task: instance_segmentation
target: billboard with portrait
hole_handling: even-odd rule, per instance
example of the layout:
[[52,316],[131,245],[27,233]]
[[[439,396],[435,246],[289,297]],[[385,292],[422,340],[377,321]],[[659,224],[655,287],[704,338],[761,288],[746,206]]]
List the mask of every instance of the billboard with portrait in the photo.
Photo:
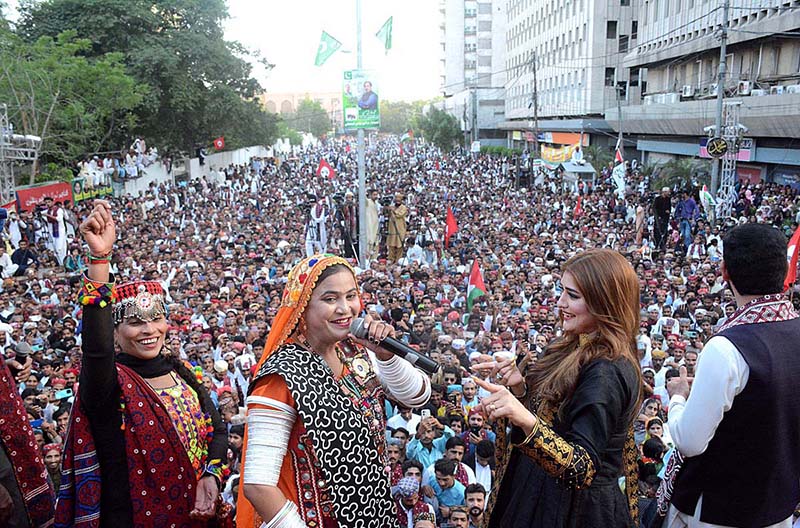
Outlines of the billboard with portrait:
[[343,76],[343,112],[344,126],[345,130],[362,129],[376,129],[380,127],[379,99],[377,83],[373,72],[365,70],[346,70]]

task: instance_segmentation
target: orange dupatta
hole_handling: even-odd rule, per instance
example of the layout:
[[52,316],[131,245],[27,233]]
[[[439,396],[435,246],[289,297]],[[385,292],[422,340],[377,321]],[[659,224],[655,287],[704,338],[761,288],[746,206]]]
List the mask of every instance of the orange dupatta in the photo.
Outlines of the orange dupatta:
[[[331,254],[317,254],[302,260],[292,269],[287,278],[287,283],[283,291],[281,306],[275,317],[265,345],[264,351],[253,372],[258,372],[264,363],[279,347],[287,342],[297,326],[300,319],[304,313],[313,291],[323,271],[331,266],[343,265],[352,273],[357,285],[355,270],[345,259]],[[257,519],[260,519],[251,503],[245,497],[241,488],[237,503],[237,525],[242,528],[255,528]],[[244,475],[248,437],[248,432],[246,427],[242,450],[242,459],[240,469],[240,475]],[[250,386],[251,393],[259,383]],[[240,480],[240,488],[245,484]],[[286,499],[293,500],[292,496]]]

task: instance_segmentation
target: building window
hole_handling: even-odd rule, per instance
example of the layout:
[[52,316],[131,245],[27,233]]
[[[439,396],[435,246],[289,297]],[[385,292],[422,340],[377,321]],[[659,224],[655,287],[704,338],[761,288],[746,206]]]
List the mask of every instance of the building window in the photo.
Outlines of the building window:
[[630,6],[630,0],[620,0],[620,5],[623,6]]
[[489,56],[479,56],[478,59],[478,65],[481,66],[491,67],[492,61],[491,63],[492,59],[491,55],[487,55]]
[[619,53],[623,53],[628,51],[629,43],[629,37],[626,35],[620,35],[619,38]]
[[475,35],[476,33],[476,28],[473,26],[467,26],[466,28],[465,26],[464,33],[466,35]]
[[616,39],[617,35],[617,21],[613,20],[607,20],[607,32],[606,39]]
[[632,21],[631,30],[631,39],[633,40],[637,39],[638,35],[638,21],[634,20]]
[[615,73],[615,68],[605,68],[605,86],[609,86],[613,87],[614,85]]
[[478,13],[482,15],[491,14],[491,10],[492,6],[491,3],[479,3],[478,6]]
[[488,50],[492,48],[492,43],[491,39],[479,39],[478,42],[478,48]]
[[492,25],[491,21],[487,21],[479,20],[478,23],[478,30],[484,32],[490,32],[492,29]]
[[632,87],[638,86],[639,84],[640,73],[640,69],[636,68],[632,68],[630,69],[629,70],[629,80],[630,78],[629,85]]

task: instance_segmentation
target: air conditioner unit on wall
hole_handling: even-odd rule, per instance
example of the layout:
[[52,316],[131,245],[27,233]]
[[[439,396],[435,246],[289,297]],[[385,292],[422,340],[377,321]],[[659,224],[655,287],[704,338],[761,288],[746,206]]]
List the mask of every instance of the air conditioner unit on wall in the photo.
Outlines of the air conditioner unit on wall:
[[664,94],[664,103],[667,104],[677,103],[680,102],[680,94],[678,93],[666,93],[668,94]]
[[712,83],[709,88],[709,90],[708,95],[713,96],[717,96],[718,92],[718,84],[716,83]]
[[768,95],[769,91],[762,89],[754,89],[752,90],[751,91],[751,96],[764,96]]
[[695,87],[692,85],[684,85],[681,92],[681,96],[685,98],[690,98],[694,96],[695,92]]
[[750,95],[752,90],[752,85],[753,85],[752,81],[744,80],[740,80],[737,85],[737,91],[736,89],[738,95]]
[[770,94],[773,95],[779,95],[784,93],[784,86],[780,85],[776,85],[778,86],[774,86],[770,87]]
[[786,92],[790,94],[796,94],[800,93],[800,85],[788,85],[790,86],[786,86]]
[[646,105],[650,105],[654,104],[655,100],[653,95],[645,95],[643,99],[643,104]]

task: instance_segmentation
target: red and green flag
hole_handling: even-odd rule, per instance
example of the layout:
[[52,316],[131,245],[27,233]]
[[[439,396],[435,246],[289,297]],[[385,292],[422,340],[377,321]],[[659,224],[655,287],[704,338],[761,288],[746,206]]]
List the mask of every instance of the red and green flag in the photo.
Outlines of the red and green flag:
[[468,311],[471,311],[474,303],[476,299],[486,294],[486,289],[478,263],[477,259],[472,261],[473,262],[471,271],[469,277],[467,289],[467,305]]

